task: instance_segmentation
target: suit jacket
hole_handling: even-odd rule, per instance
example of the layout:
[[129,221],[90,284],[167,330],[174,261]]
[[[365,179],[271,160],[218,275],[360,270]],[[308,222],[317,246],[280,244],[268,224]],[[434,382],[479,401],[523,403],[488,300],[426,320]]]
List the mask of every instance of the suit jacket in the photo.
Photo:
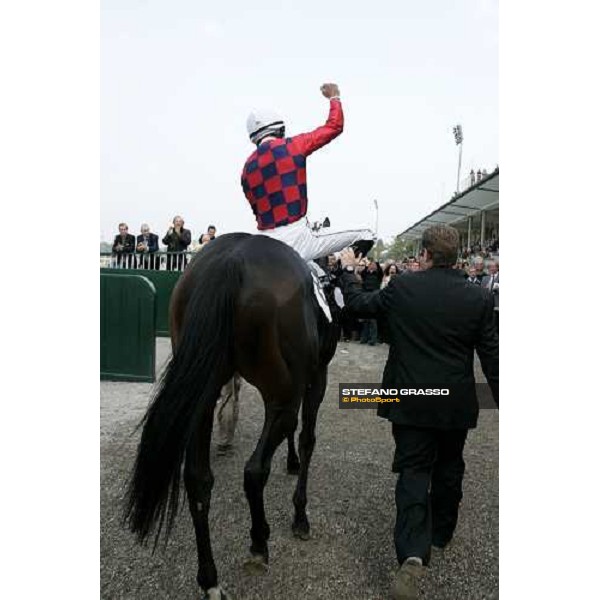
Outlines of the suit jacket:
[[182,228],[180,233],[178,234],[173,230],[172,234],[167,233],[161,242],[168,247],[168,252],[181,252],[186,250],[191,243],[191,233],[189,229]]
[[489,290],[493,295],[495,308],[499,308],[499,289],[493,290],[493,283],[499,283],[499,272],[494,275],[494,276],[490,275],[486,275],[483,279],[481,285],[485,288]]
[[[378,316],[384,318],[389,331],[390,348],[382,383],[383,387],[403,388],[418,385],[437,387],[444,385],[456,385],[461,391],[458,400],[453,400],[451,406],[413,397],[407,402],[380,404],[378,415],[398,424],[446,429],[476,427],[479,408],[476,392],[473,367],[474,351],[478,353],[484,373],[498,404],[498,340],[493,321],[493,298],[488,290],[466,282],[461,272],[450,268],[433,268],[401,277],[394,277],[386,288],[375,292],[364,292],[353,274],[345,272],[341,280],[345,303],[348,310],[363,316]],[[422,408],[415,411],[418,402]]]
[[[151,253],[157,252],[159,249],[158,236],[157,234],[149,233],[148,236],[148,252]],[[136,246],[144,241],[144,236],[141,234],[137,236]]]
[[[119,254],[126,253],[133,253],[135,250],[135,237],[131,234],[127,234],[124,242],[120,234],[115,236],[112,248],[113,253]],[[121,250],[117,250],[117,245],[122,244],[125,247]]]
[[365,291],[373,291],[377,290],[381,287],[381,283],[383,278],[383,272],[379,266],[375,271],[369,271],[365,269],[362,274],[362,286]]

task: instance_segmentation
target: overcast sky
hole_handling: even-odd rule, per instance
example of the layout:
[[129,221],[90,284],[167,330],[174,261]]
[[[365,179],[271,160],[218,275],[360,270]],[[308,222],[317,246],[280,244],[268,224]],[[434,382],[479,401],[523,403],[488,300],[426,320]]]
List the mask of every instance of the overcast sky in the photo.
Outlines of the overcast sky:
[[246,135],[245,122],[250,109],[263,106],[276,109],[285,117],[288,136],[312,129],[326,121],[328,103],[319,92],[320,83],[332,80],[340,85],[346,121],[344,134],[308,159],[308,218],[319,221],[328,215],[334,228],[375,227],[374,198],[379,202],[379,235],[389,239],[450,198],[456,186],[458,156],[451,127],[460,122],[464,130],[463,179],[471,168],[492,170],[498,162],[498,0],[397,0],[343,1],[230,0],[212,5],[196,0],[102,0],[101,238],[111,241],[121,220],[136,234],[143,221],[162,236],[174,214],[182,214],[195,239],[212,223],[220,232],[255,231],[255,220],[240,187],[240,173],[246,158],[254,150]]

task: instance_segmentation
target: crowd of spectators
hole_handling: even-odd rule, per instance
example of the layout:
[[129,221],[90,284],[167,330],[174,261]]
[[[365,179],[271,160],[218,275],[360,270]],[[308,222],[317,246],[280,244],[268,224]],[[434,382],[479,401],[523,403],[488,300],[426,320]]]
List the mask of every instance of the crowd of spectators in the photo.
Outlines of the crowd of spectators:
[[[138,237],[129,233],[127,223],[119,223],[119,234],[115,236],[112,248],[112,264],[117,267],[135,269],[161,269],[159,236],[151,232],[148,224],[142,223]],[[499,262],[497,257],[499,249],[499,240],[495,238],[460,249],[454,268],[463,271],[466,282],[488,288],[494,295],[497,322],[499,306]],[[162,240],[166,269],[172,271],[182,271],[187,264],[191,253],[200,251],[216,237],[216,227],[212,225],[194,241],[190,230],[185,228],[183,218],[179,215],[174,217]],[[355,273],[361,278],[364,291],[374,291],[385,287],[395,277],[408,275],[421,269],[419,259],[414,256],[407,256],[398,261],[387,259],[383,263],[363,257]],[[376,319],[359,319],[342,309],[342,340],[347,341],[358,341],[362,344],[374,345],[383,341]],[[334,284],[339,272],[339,264],[334,256],[329,256],[326,267]],[[342,307],[343,301],[340,294],[335,296]]]
[[[130,234],[126,223],[119,223],[119,233],[115,236],[112,248],[112,266],[123,268],[156,270],[161,268],[160,255],[159,236],[151,232],[149,226],[145,223],[141,225],[139,235]],[[193,240],[191,231],[185,228],[184,219],[177,214],[173,219],[161,241],[164,247],[166,269],[179,271],[184,269],[188,262],[188,254],[199,251],[216,237],[216,227],[210,224],[205,233],[201,234],[197,241]]]
[[[453,268],[461,271],[467,283],[487,288],[494,296],[496,328],[498,326],[499,304],[499,260],[497,256],[493,257],[486,252],[469,253],[469,258],[465,259],[459,256]],[[364,291],[372,291],[386,287],[394,277],[408,276],[412,273],[421,271],[421,264],[416,256],[408,256],[399,261],[387,260],[382,263],[364,257],[355,271],[362,281]],[[347,312],[343,307],[343,302],[337,294],[336,298],[342,309],[342,315],[341,322],[342,326],[341,339],[346,342],[358,341],[362,344],[374,345],[383,341],[385,334],[379,331],[377,321],[373,319],[359,319]],[[334,282],[339,273],[336,259],[332,255],[328,260],[328,269]]]
[[484,258],[492,258],[499,253],[499,239],[495,238],[482,241],[484,242],[476,241],[470,246],[465,246],[460,249],[460,258],[465,260],[473,258],[477,256],[481,256]]

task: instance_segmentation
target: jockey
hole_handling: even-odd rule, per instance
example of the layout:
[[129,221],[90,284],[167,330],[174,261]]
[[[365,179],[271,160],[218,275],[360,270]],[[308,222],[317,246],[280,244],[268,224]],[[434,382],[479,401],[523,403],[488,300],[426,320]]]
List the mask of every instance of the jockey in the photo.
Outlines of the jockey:
[[368,229],[360,229],[327,233],[316,232],[311,229],[306,217],[308,200],[307,189],[306,160],[308,156],[342,134],[344,120],[338,85],[329,83],[321,86],[321,92],[331,102],[327,122],[313,131],[286,138],[284,121],[273,111],[257,111],[250,114],[246,122],[250,140],[258,147],[246,161],[241,178],[242,187],[256,217],[259,233],[278,239],[293,247],[305,261],[309,261],[332,254],[354,244],[355,253],[366,254],[374,244],[375,235]]

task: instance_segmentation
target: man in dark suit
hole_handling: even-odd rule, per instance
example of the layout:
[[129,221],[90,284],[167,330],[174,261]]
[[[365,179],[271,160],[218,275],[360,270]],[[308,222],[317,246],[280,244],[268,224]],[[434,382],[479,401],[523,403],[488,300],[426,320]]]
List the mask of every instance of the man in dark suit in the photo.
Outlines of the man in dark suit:
[[380,404],[378,415],[391,421],[396,447],[392,470],[399,474],[396,489],[397,516],[394,536],[397,556],[400,566],[392,586],[392,597],[397,600],[411,600],[417,598],[417,582],[430,558],[431,545],[443,547],[451,540],[457,522],[464,470],[463,450],[468,430],[476,426],[479,411],[473,367],[474,351],[478,353],[484,373],[498,403],[498,340],[493,323],[493,297],[487,289],[466,282],[461,272],[452,268],[458,254],[459,236],[455,228],[441,225],[427,229],[422,237],[421,270],[406,276],[393,278],[387,287],[377,292],[364,292],[352,271],[356,263],[353,252],[346,249],[342,254],[342,287],[346,308],[362,316],[376,316],[385,319],[389,331],[390,349],[383,376],[382,388],[450,387],[453,395],[438,397],[414,396],[395,403]]
[[190,230],[184,228],[184,219],[180,216],[175,216],[172,223],[162,241],[167,247],[168,253],[181,253],[179,254],[169,254],[167,257],[167,270],[183,270],[187,264],[187,258],[184,254],[191,243],[191,234]]
[[[362,288],[366,291],[374,291],[380,289],[383,276],[383,272],[379,264],[375,261],[370,261],[366,268],[362,273]],[[360,344],[368,344],[372,346],[376,345],[378,338],[377,319],[365,319],[362,325]]]
[[476,268],[473,264],[468,267],[467,273],[465,275],[467,282],[477,285],[481,285],[481,279],[478,277]]
[[135,247],[135,237],[128,233],[128,227],[126,223],[119,223],[119,234],[115,236],[112,248],[113,256],[116,257],[116,267],[135,269],[135,259],[134,255]]
[[484,266],[485,268],[484,258],[481,256],[476,256],[473,261],[473,265],[474,265],[477,278],[480,284],[485,276]]
[[137,244],[136,249],[140,256],[138,263],[138,267],[144,269],[154,269],[158,268],[156,257],[153,255],[159,250],[158,235],[151,233],[148,225],[145,223],[141,225],[141,235],[137,235]]
[[499,263],[496,259],[488,261],[488,274],[483,279],[481,285],[492,293],[494,300],[494,319],[497,333],[499,333]]

